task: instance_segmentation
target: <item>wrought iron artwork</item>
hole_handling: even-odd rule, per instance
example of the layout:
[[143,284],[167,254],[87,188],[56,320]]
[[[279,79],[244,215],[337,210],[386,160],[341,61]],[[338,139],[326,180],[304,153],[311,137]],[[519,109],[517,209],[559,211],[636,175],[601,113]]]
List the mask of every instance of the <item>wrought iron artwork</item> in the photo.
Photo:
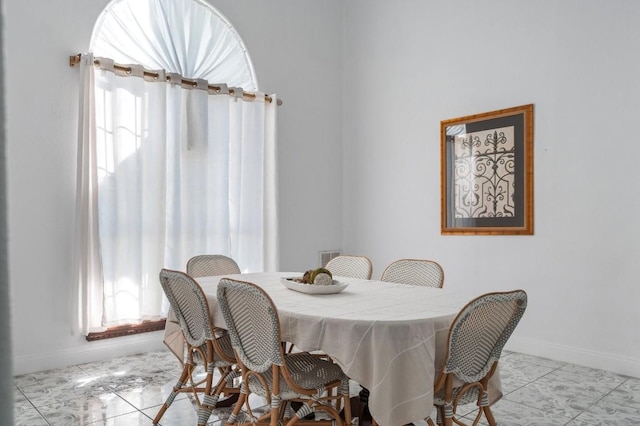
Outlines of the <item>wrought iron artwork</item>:
[[455,196],[455,218],[506,217],[511,217],[515,216],[516,207],[514,198],[515,184],[515,154],[514,127],[507,127],[490,131],[472,133],[453,136],[460,141],[454,144],[455,148],[455,172],[454,176]]
[[448,120],[441,121],[442,191],[442,234],[532,235],[533,228],[533,104]]

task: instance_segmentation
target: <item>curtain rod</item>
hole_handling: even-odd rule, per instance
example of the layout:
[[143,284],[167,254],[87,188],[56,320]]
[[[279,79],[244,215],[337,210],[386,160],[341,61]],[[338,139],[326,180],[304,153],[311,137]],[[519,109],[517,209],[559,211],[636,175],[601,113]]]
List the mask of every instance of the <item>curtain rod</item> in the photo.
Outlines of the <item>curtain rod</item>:
[[[69,66],[73,67],[81,62],[81,54],[69,56]],[[123,65],[114,63],[114,69],[127,73],[131,72],[133,68]],[[184,78],[183,77],[180,83],[194,87],[197,87],[197,81]],[[144,70],[143,75],[151,78],[158,79],[159,74],[155,72]],[[251,92],[243,92],[243,97],[255,100],[256,98],[256,94]],[[208,89],[218,93],[221,91],[221,87],[213,84],[209,84]],[[270,103],[274,100],[270,95],[265,95],[265,100]],[[234,88],[227,88],[230,95],[234,94]],[[277,102],[278,107],[283,104],[282,99],[278,98]],[[100,66],[100,61],[95,58],[94,65],[96,66]]]

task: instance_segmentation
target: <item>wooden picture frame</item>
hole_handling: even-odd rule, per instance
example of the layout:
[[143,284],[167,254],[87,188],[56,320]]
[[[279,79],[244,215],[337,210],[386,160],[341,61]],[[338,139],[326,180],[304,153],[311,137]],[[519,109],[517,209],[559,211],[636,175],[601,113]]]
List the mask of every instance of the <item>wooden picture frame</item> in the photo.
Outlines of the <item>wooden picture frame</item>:
[[441,121],[441,235],[533,235],[533,103],[516,107]]

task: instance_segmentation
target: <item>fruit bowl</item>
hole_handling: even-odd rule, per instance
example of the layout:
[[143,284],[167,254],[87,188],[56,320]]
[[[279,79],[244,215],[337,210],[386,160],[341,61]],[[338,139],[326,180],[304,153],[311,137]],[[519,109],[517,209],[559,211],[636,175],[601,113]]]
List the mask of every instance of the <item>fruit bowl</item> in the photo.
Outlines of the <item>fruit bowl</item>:
[[294,280],[300,279],[300,277],[294,277],[292,278],[282,278],[281,281],[283,285],[289,289],[303,293],[310,294],[334,294],[339,293],[345,289],[349,284],[333,280],[332,281],[332,285],[321,285],[301,283]]

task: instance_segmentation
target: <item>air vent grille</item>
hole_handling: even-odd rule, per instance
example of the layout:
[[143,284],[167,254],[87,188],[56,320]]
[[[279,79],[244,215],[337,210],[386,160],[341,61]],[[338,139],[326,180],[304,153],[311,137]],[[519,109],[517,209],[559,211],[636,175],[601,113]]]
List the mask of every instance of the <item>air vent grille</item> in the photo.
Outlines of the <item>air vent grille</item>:
[[340,255],[342,251],[336,250],[330,250],[326,251],[321,251],[320,254],[320,261],[321,267],[323,267],[332,259]]

